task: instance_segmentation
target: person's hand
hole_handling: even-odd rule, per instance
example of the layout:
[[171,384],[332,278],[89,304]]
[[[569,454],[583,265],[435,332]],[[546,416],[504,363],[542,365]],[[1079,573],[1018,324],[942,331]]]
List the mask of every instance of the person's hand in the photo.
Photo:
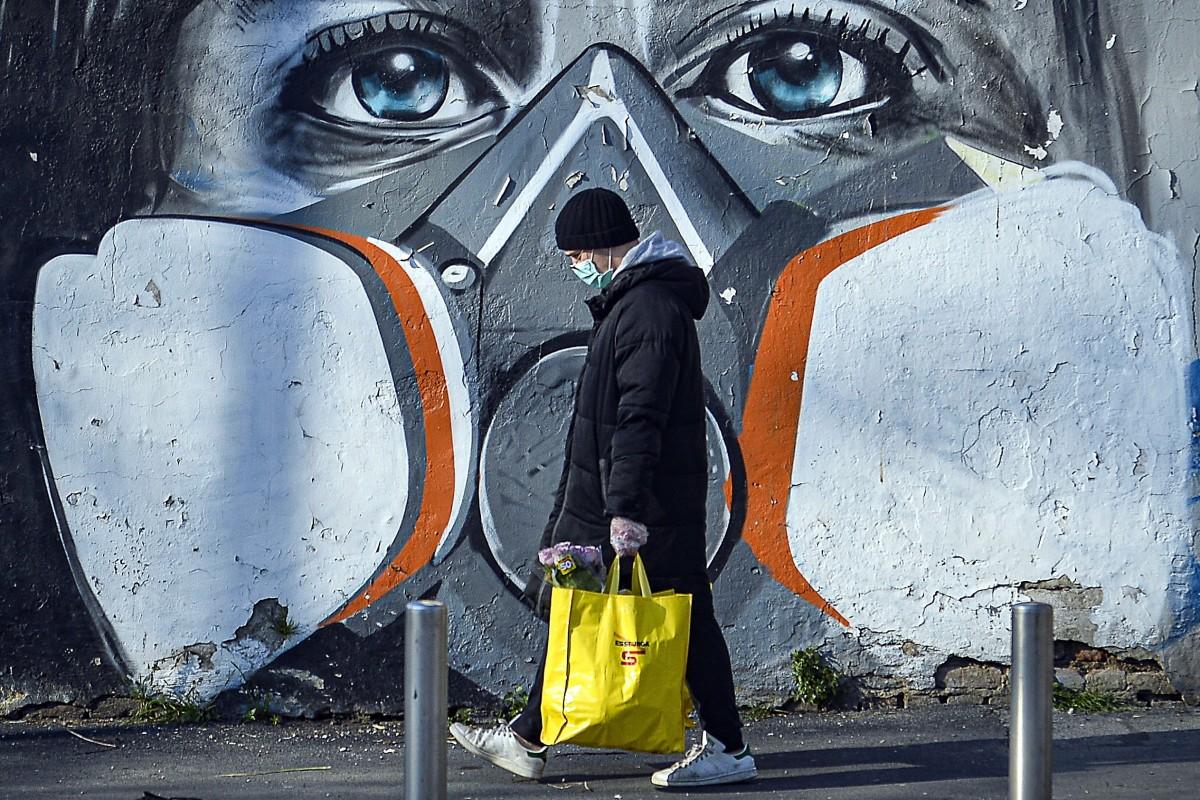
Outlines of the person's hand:
[[645,545],[649,537],[649,530],[641,523],[622,517],[613,517],[610,524],[610,542],[617,556],[631,556],[636,554],[640,548]]

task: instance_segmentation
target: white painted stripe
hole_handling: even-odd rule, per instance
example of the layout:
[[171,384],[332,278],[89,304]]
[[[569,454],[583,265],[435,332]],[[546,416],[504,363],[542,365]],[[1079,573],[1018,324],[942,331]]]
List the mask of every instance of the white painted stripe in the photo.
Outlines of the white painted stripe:
[[592,124],[601,119],[610,119],[627,132],[629,143],[658,193],[697,265],[707,274],[712,268],[714,259],[664,172],[636,121],[616,93],[615,81],[607,52],[601,51],[594,57],[589,78],[589,84],[600,88],[614,99],[608,100],[592,92],[580,100],[580,109],[561,135],[556,139],[545,157],[508,209],[477,254],[484,265],[489,265],[511,237],[519,224],[529,212],[536,200],[565,161],[567,156]]

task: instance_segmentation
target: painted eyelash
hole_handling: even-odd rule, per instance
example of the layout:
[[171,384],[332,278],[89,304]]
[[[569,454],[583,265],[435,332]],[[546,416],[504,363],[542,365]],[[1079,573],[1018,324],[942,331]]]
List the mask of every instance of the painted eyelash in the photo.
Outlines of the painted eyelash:
[[[821,28],[837,42],[875,45],[885,49],[896,56],[897,62],[902,67],[913,45],[906,38],[898,51],[889,47],[887,41],[894,30],[868,19],[856,26],[851,25],[850,13],[844,14],[840,20],[835,20],[833,11],[829,9],[823,18],[813,17],[810,8],[805,8],[797,20],[796,7],[793,3],[787,15],[781,15],[778,9],[772,9],[772,17],[769,21],[761,12],[756,19],[752,18],[732,32],[726,33],[726,45],[731,44],[765,28],[785,27],[799,23]],[[871,30],[873,24],[878,33]]]
[[323,53],[328,53],[345,46],[351,42],[376,36],[389,30],[400,33],[425,35],[432,31],[435,35],[444,33],[445,21],[416,11],[385,13],[365,20],[348,22],[330,27],[310,37],[304,46],[303,59],[307,62],[314,60]]

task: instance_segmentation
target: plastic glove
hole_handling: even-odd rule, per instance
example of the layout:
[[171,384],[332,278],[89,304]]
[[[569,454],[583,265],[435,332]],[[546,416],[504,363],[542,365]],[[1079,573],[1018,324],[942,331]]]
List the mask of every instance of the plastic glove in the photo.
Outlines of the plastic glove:
[[648,529],[640,523],[623,517],[613,517],[610,524],[610,542],[617,556],[633,556],[648,541],[649,533]]

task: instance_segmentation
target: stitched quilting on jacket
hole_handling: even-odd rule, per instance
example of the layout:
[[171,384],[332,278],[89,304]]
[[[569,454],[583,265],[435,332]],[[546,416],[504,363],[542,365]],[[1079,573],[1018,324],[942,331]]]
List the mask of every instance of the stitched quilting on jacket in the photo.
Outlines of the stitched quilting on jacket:
[[614,556],[608,543],[610,517],[620,515],[647,525],[651,539],[641,551],[649,576],[702,575],[705,571],[705,533],[708,471],[704,387],[696,325],[710,301],[706,275],[691,262],[682,246],[654,235],[633,249],[607,289],[587,301],[595,321],[577,391],[564,466],[550,519],[542,537],[542,546],[564,541],[602,546],[606,562]]

